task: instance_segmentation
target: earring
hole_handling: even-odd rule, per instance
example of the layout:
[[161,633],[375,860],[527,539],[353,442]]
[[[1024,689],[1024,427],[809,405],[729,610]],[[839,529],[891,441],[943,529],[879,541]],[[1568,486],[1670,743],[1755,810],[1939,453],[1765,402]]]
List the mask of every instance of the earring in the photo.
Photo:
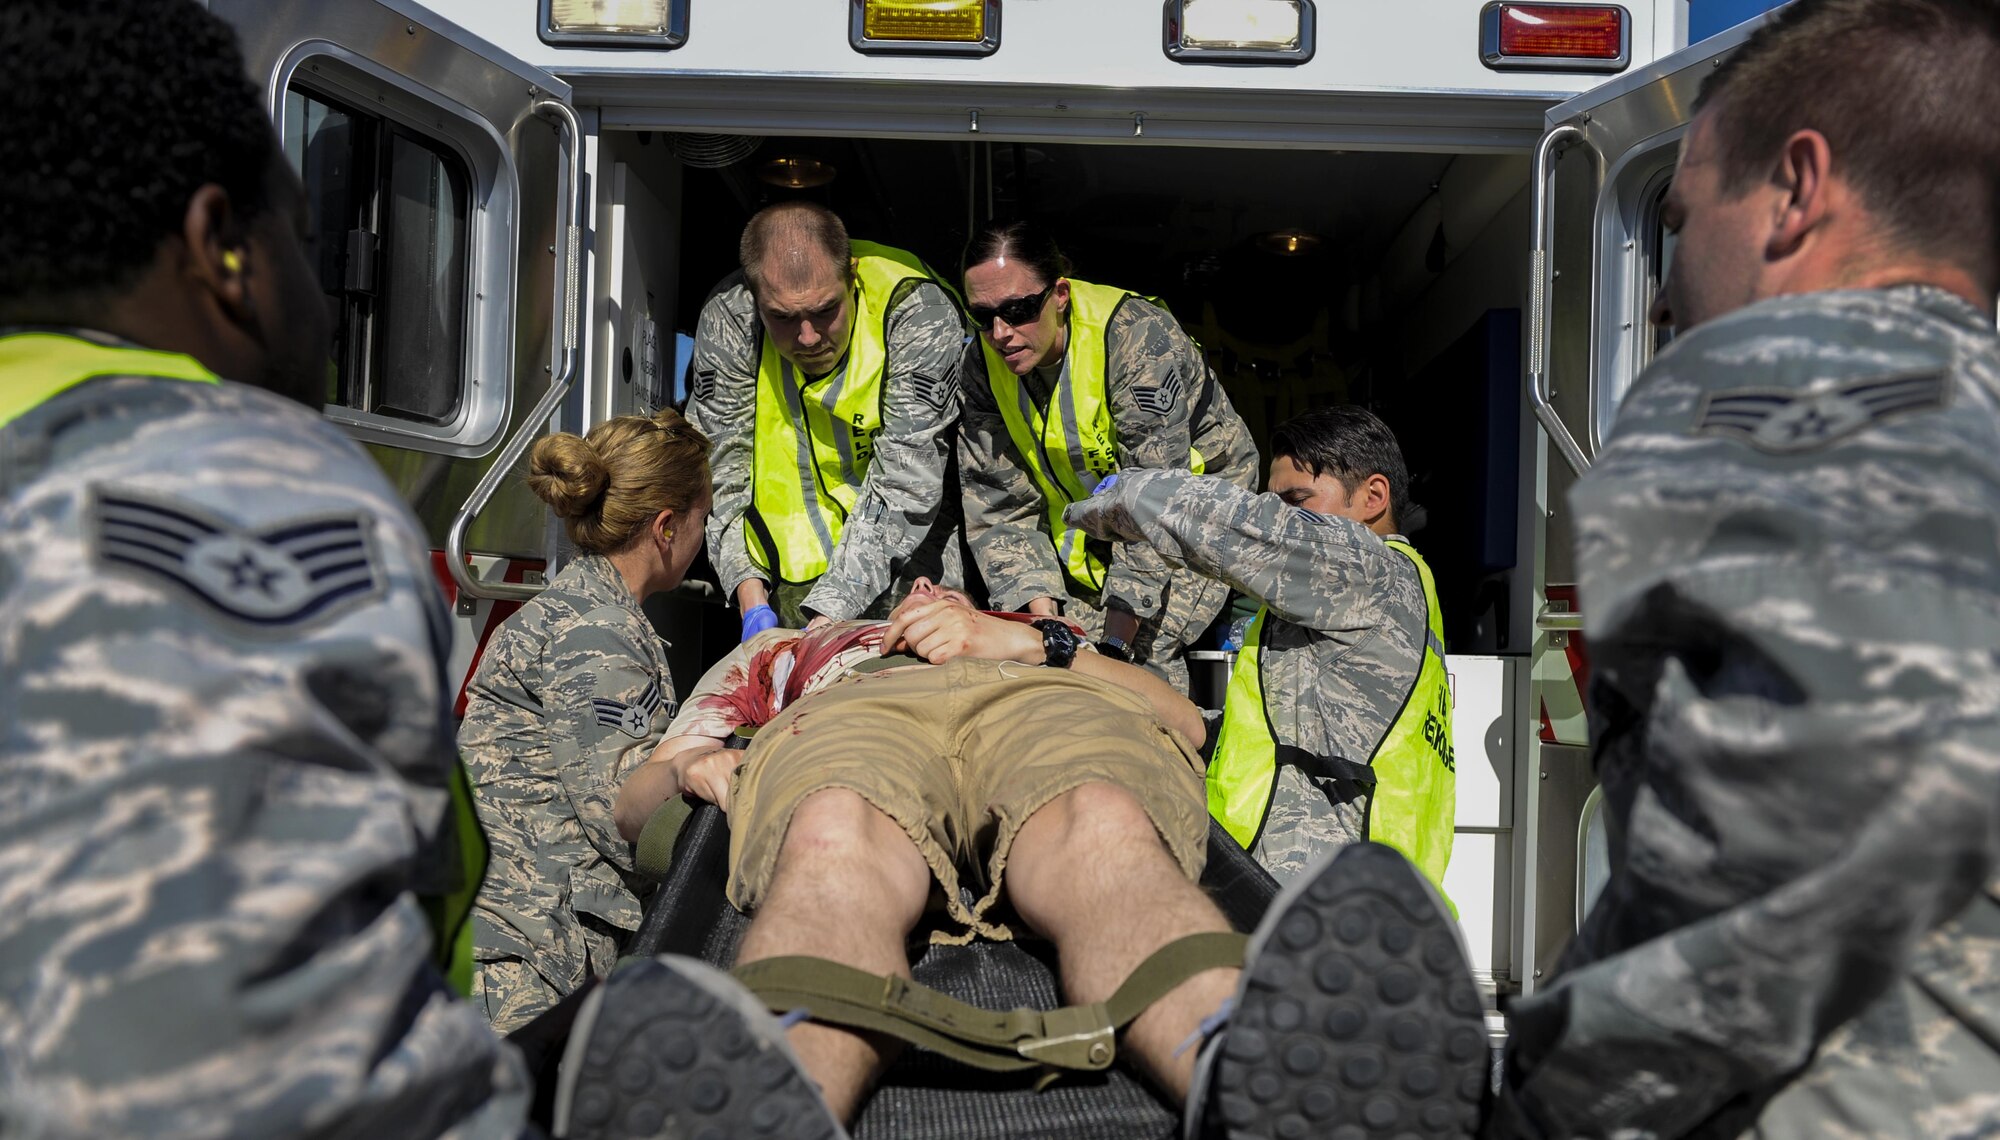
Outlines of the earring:
[[240,273],[243,265],[241,254],[234,250],[224,250],[221,258],[224,268],[231,273]]

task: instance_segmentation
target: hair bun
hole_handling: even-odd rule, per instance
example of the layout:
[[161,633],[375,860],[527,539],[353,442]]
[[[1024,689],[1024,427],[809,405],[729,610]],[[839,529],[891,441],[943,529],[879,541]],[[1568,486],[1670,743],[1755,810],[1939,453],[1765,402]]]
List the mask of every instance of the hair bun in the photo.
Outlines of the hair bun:
[[585,439],[571,433],[557,433],[540,440],[531,451],[528,487],[561,518],[572,520],[601,511],[610,479],[610,470],[594,447]]

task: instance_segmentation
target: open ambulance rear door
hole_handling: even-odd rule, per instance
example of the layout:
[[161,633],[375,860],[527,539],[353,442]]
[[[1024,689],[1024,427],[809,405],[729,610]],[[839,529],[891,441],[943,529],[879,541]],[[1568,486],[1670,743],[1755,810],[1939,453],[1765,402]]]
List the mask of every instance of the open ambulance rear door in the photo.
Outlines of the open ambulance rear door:
[[1516,911],[1516,960],[1529,964],[1522,984],[1529,991],[1550,972],[1605,871],[1583,705],[1588,663],[1576,590],[1568,493],[1610,431],[1621,398],[1671,334],[1651,327],[1646,316],[1672,253],[1672,238],[1661,228],[1660,211],[1703,78],[1769,17],[1760,16],[1553,107],[1536,154],[1532,177],[1530,298],[1525,331],[1528,404],[1540,425],[1536,486],[1542,608],[1537,616],[1530,718],[1540,729],[1531,743],[1538,778],[1517,785],[1515,840],[1522,896]]
[[305,185],[315,228],[320,285],[339,316],[326,414],[370,450],[427,528],[441,585],[454,604],[453,669],[462,684],[493,625],[539,588],[553,533],[542,505],[507,475],[550,421],[580,427],[579,338],[589,297],[579,286],[583,226],[585,142],[566,83],[407,0],[209,0],[209,7],[236,27],[252,77],[262,83],[287,156]]

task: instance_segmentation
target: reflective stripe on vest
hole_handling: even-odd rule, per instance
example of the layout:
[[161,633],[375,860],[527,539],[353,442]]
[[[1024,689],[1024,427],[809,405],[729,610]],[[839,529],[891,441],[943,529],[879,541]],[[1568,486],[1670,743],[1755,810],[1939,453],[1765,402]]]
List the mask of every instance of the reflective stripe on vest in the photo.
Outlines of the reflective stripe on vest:
[[[1426,645],[1419,673],[1403,706],[1367,763],[1375,782],[1370,792],[1365,837],[1401,850],[1440,890],[1451,850],[1455,823],[1455,761],[1451,741],[1451,694],[1443,654],[1441,614],[1430,569],[1413,548],[1398,539],[1385,544],[1411,560],[1421,579],[1427,608]],[[1264,697],[1260,647],[1269,608],[1262,608],[1253,621],[1235,664],[1225,699],[1224,716],[1206,778],[1210,813],[1246,850],[1255,844],[1275,791],[1278,746]]]
[[191,357],[177,353],[102,345],[74,336],[52,333],[22,333],[0,337],[0,426],[5,426],[58,394],[91,379],[109,376],[137,376],[213,384],[219,379]]
[[910,280],[938,280],[915,255],[874,243],[853,241],[856,287],[850,318],[852,332],[846,356],[837,371],[817,379],[805,379],[760,330],[760,353],[755,402],[752,514],[744,533],[752,562],[775,578],[807,583],[824,573],[872,460],[874,437],[881,425],[881,390],[887,360],[886,325],[899,285]]
[[[990,387],[1006,428],[1044,502],[1046,525],[1069,578],[1093,591],[1102,590],[1106,565],[1090,548],[1085,533],[1066,527],[1062,513],[1069,504],[1087,498],[1104,477],[1118,470],[1115,428],[1108,399],[1106,328],[1120,306],[1137,293],[1069,278],[1071,304],[1068,317],[1068,339],[1060,376],[1047,406],[1058,414],[1037,408],[1023,381],[1007,365],[985,336],[980,337]],[[1196,475],[1205,472],[1201,455],[1190,449],[1190,468]],[[1165,310],[1165,303],[1156,298],[1143,298]],[[1203,377],[1191,378],[1191,387],[1208,381]]]
[[[140,377],[217,385],[220,379],[191,357],[177,353],[103,345],[65,334],[23,333],[0,337],[0,427],[6,426],[48,400],[91,379],[103,377]],[[443,839],[453,845],[451,854],[462,872],[457,887],[444,896],[420,898],[431,925],[437,962],[458,994],[469,995],[473,968],[471,910],[487,864],[487,844],[473,808],[469,784],[461,764],[454,760],[449,777],[451,809]]]

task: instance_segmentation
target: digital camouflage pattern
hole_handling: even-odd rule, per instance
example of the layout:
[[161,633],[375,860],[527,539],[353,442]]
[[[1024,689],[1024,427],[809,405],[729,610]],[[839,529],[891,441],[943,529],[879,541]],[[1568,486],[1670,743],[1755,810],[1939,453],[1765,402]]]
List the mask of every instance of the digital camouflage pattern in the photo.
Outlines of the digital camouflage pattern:
[[524,1067],[471,1006],[453,997],[433,964],[431,932],[413,890],[442,894],[460,874],[441,840],[452,751],[442,655],[448,628],[423,537],[395,492],[358,447],[309,410],[257,389],[143,378],[103,378],[69,389],[0,430],[0,1054],[0,1134],[22,1137],[396,1135],[513,1136],[522,1130],[528,1095]]
[[1512,1003],[1505,1089],[1493,1136],[1964,1138],[2000,1135],[2000,654],[2000,351],[1992,316],[1934,287],[1905,287],[1778,297],[1705,324],[1674,341],[1627,395],[1608,445],[1573,492],[1581,594],[1593,664],[1589,696],[1595,766],[1603,787],[1612,874],[1550,985]]
[[630,845],[618,834],[612,810],[619,787],[630,770],[646,759],[677,712],[664,646],[615,566],[602,555],[583,554],[562,568],[545,591],[508,618],[491,638],[468,690],[467,711],[457,739],[490,847],[489,870],[474,907],[476,991],[496,1029],[510,1033],[595,976],[607,975],[641,918]]
[[1266,707],[1281,755],[1272,806],[1251,854],[1282,883],[1324,855],[1361,838],[1366,814],[1366,791],[1352,782],[1323,779],[1284,762],[1285,748],[1366,766],[1399,713],[1421,669],[1428,628],[1424,590],[1414,564],[1357,521],[1305,511],[1272,494],[1254,494],[1228,481],[1175,470],[1123,471],[1117,484],[1066,510],[1067,522],[1094,535],[1147,545],[1172,565],[1226,583],[1269,607],[1260,650]]
[[[951,430],[960,413],[961,374],[965,364],[966,328],[957,304],[935,282],[911,281],[901,286],[888,316],[881,425],[854,510],[845,521],[827,571],[814,582],[802,605],[834,620],[885,615],[919,575],[954,586],[963,582],[963,562],[958,539],[962,515],[951,481]],[[706,531],[707,549],[729,598],[744,580],[769,577],[751,561],[746,540],[746,514],[752,499],[756,387],[763,332],[751,294],[738,278],[705,304],[697,328],[688,419],[710,439],[714,500]]]
[[[1041,496],[1002,419],[975,344],[959,441],[960,474],[965,494],[967,539],[995,609],[1016,611],[1038,596],[1053,597],[1096,638],[1102,634],[1105,604],[1114,601],[1141,619],[1133,660],[1164,670],[1185,690],[1187,674],[1182,652],[1220,612],[1228,593],[1218,583],[1191,572],[1175,572],[1149,546],[1111,540],[1102,596],[1090,596],[1067,578],[1048,529]],[[1115,430],[1119,469],[1186,469],[1191,446],[1202,454],[1206,472],[1248,492],[1257,488],[1261,467],[1253,439],[1206,364],[1200,348],[1166,310],[1134,296],[1118,307],[1105,332],[1107,397]],[[1038,407],[1046,408],[1060,375],[1060,364],[1021,377]]]

